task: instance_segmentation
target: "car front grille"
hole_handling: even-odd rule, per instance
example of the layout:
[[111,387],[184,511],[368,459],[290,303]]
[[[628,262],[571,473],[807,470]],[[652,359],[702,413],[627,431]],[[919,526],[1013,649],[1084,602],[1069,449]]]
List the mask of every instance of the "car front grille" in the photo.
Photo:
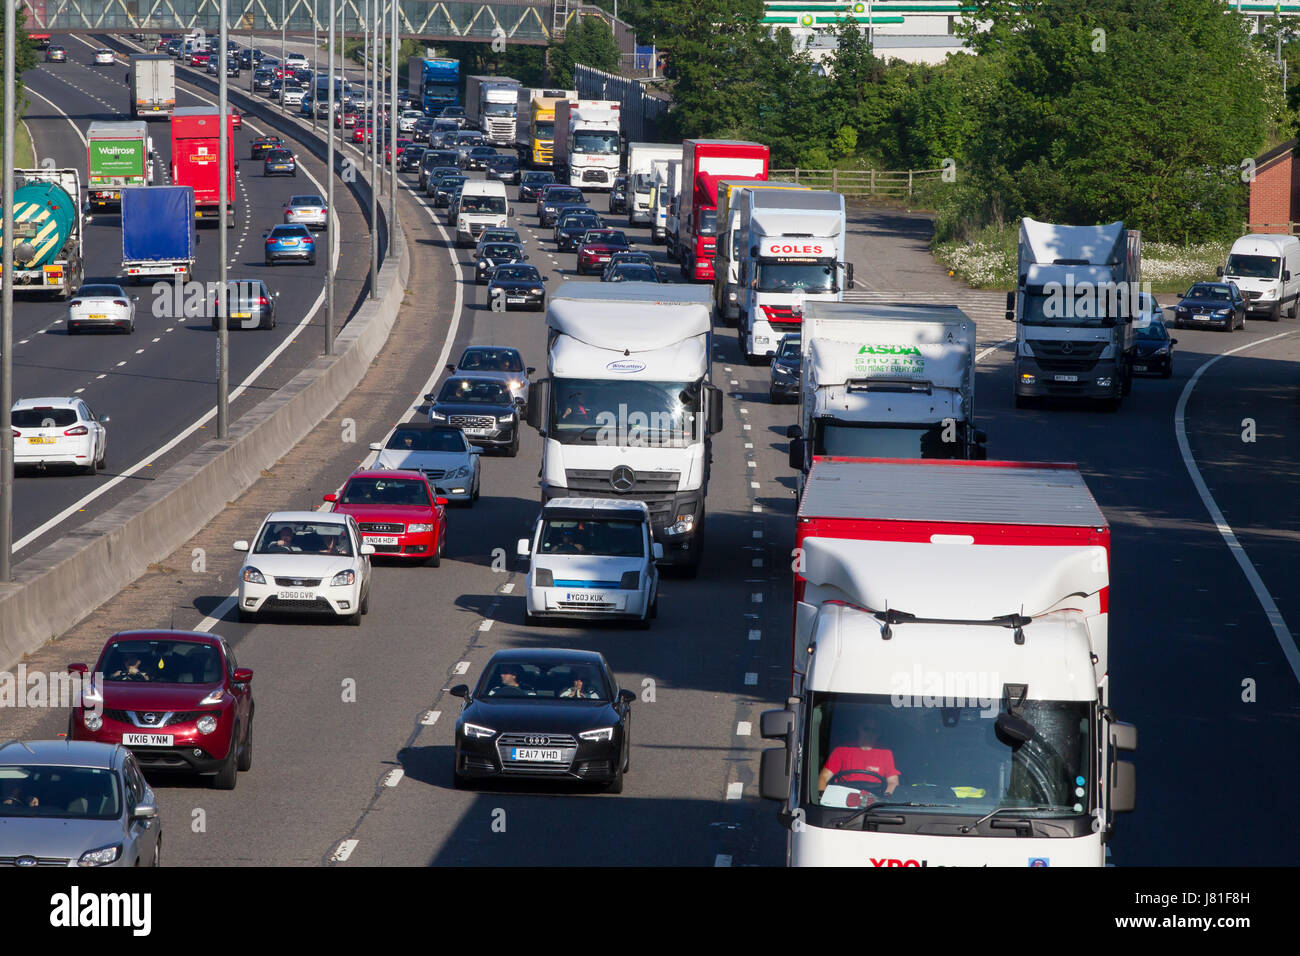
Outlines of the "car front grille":
[[422,469],[422,474],[430,481],[443,480],[446,475],[446,470],[440,469]]
[[322,579],[282,577],[276,577],[275,582],[278,586],[285,587],[315,587],[320,585]]
[[557,601],[557,607],[562,610],[569,611],[587,612],[594,611],[610,611],[617,610],[617,605],[613,602],[579,602]]
[[1036,340],[1029,343],[1038,364],[1044,371],[1070,373],[1089,371],[1095,366],[1106,346],[1105,342],[1067,342],[1044,340]]
[[584,182],[607,182],[609,178],[607,171],[602,169],[588,169],[584,171],[582,178]]
[[359,524],[360,529],[363,533],[376,534],[402,534],[405,529],[405,525],[400,523],[378,523],[374,522],[368,523],[363,522]]
[[449,424],[454,427],[463,428],[492,428],[496,423],[496,419],[492,416],[454,415],[449,417]]
[[286,611],[313,611],[332,612],[332,607],[326,599],[320,598],[305,600],[294,599],[290,600],[271,597],[264,602],[262,609],[269,611],[281,610]]
[[35,863],[26,862],[23,866],[62,867],[70,867],[72,860],[65,858],[32,857],[24,855],[17,856],[0,856],[0,867],[17,867],[19,859],[29,860],[34,859]]
[[[500,736],[497,741],[498,756],[503,769],[537,773],[566,773],[569,769],[577,752],[577,741],[573,736],[561,734],[507,733]],[[509,760],[509,752],[512,747],[535,747],[549,749],[560,749],[562,758],[561,762],[523,762]],[[530,742],[545,738],[545,743]]]

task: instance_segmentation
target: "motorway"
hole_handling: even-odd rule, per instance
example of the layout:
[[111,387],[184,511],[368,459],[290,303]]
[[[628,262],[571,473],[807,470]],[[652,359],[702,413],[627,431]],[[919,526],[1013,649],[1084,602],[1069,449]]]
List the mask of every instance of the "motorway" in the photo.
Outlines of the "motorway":
[[[367,457],[364,448],[421,408],[419,396],[466,343],[515,345],[538,369],[545,368],[545,321],[540,313],[490,313],[465,251],[452,246],[444,218],[406,190],[398,208],[415,252],[408,298],[388,346],[356,394],[227,511],[149,575],[27,662],[28,669],[59,670],[68,660],[91,660],[113,630],[170,624],[214,630],[232,640],[241,665],[256,671],[256,759],[234,792],[211,791],[205,782],[155,777],[171,865],[780,865],[785,836],[756,790],[759,714],[783,700],[788,682],[794,491],[783,432],[793,408],[767,404],[767,369],[740,363],[733,330],[717,329],[713,377],[729,395],[724,432],[714,438],[708,555],[697,580],[665,577],[658,619],[649,630],[523,626],[523,576],[511,561],[494,568],[537,515],[540,441],[527,429],[518,459],[484,457],[483,496],[473,508],[451,511],[447,557],[440,568],[377,566],[369,613],[359,630],[302,620],[239,625],[228,600],[240,558],[228,549],[271,509],[313,507]],[[1294,631],[1300,612],[1290,578],[1300,532],[1300,452],[1287,438],[1300,423],[1300,338],[1295,320],[1250,323],[1244,333],[1180,330],[1174,377],[1139,381],[1118,414],[1080,407],[1015,410],[999,294],[967,291],[945,276],[926,251],[929,224],[922,216],[855,205],[849,248],[859,279],[858,300],[955,301],[976,319],[981,347],[976,409],[993,458],[1078,462],[1112,526],[1111,699],[1120,718],[1138,724],[1139,810],[1119,819],[1112,860],[1117,865],[1291,864],[1300,854],[1300,832],[1268,823],[1270,810],[1300,785],[1300,769],[1284,758],[1296,736],[1300,694]],[[457,703],[446,688],[475,680],[491,652],[511,646],[569,646],[602,650],[624,686],[635,690],[630,773],[618,797],[534,784],[451,789],[451,751]],[[556,255],[526,205],[514,220],[552,291],[573,277],[574,254]],[[0,712],[0,736],[56,736],[67,726],[64,711]],[[1225,757],[1235,765],[1212,781],[1191,780]],[[639,247],[663,253],[634,228]]]
[[[110,416],[107,468],[94,477],[59,472],[20,471],[15,484],[14,511],[16,550],[20,560],[37,552],[40,547],[113,506],[208,438],[215,430],[215,335],[207,322],[163,308],[151,285],[123,286],[137,298],[135,334],[65,334],[66,303],[19,292],[15,309],[14,397],[80,395],[99,416]],[[231,420],[283,385],[323,350],[325,255],[314,265],[264,266],[261,250],[261,232],[282,220],[282,205],[292,193],[324,192],[324,163],[299,148],[300,174],[295,178],[265,179],[259,162],[249,161],[248,143],[264,129],[248,120],[235,135],[238,216],[229,234],[229,278],[261,278],[279,295],[275,330],[230,333],[230,377],[232,393]],[[86,129],[92,121],[129,119],[123,59],[112,66],[91,66],[91,41],[79,36],[67,36],[68,63],[40,64],[24,76],[30,104],[26,117],[38,159],[75,167],[86,184]],[[365,216],[349,190],[338,189],[333,224],[337,322],[339,326],[363,296],[368,273],[368,234]],[[85,226],[85,281],[121,282],[120,216],[96,214]],[[215,229],[201,228],[195,281],[215,282],[218,277],[219,236]],[[169,183],[171,160],[168,122],[150,123],[155,153],[155,183]],[[212,105],[213,98],[184,83],[178,69],[178,106]]]

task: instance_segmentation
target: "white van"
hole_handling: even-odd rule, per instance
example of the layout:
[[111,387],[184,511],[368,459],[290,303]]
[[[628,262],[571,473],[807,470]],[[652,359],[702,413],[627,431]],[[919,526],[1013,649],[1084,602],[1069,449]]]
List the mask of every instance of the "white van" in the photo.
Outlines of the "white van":
[[456,221],[456,241],[459,246],[474,246],[485,228],[508,227],[508,219],[514,216],[514,210],[509,207],[505,184],[500,181],[484,181],[470,180],[463,184]]
[[1218,270],[1218,274],[1226,281],[1234,282],[1246,298],[1248,315],[1263,316],[1277,322],[1284,311],[1295,318],[1300,300],[1300,240],[1294,236],[1271,234],[1250,234],[1237,239],[1232,247],[1225,267]]

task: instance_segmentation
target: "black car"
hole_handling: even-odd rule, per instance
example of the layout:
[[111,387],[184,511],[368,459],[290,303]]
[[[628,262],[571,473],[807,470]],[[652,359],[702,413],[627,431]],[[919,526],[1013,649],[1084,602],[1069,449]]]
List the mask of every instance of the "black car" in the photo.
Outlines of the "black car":
[[[229,279],[227,285],[226,308],[226,323],[228,328],[254,328],[268,330],[275,328],[275,301],[279,293],[272,293],[261,279]],[[211,329],[217,330],[221,316],[220,301],[216,288],[209,288],[207,295],[207,313],[211,320]]]
[[603,228],[599,218],[594,212],[586,211],[580,211],[567,215],[556,224],[554,235],[558,249],[565,252],[576,250],[585,234],[590,230]]
[[575,187],[553,184],[539,192],[537,210],[540,226],[549,227],[554,224],[559,207],[566,205],[582,205],[584,201],[581,190]]
[[521,244],[504,242],[494,242],[496,243],[480,244],[479,257],[475,263],[476,284],[486,284],[497,267],[525,261],[529,258]]
[[1185,325],[1215,325],[1230,333],[1235,328],[1245,328],[1246,303],[1244,296],[1233,282],[1201,282],[1192,286],[1174,309],[1176,328]]
[[239,67],[243,69],[252,69],[254,63],[253,54],[253,50],[246,48],[240,51],[237,60]]
[[416,143],[428,144],[430,140],[430,134],[433,128],[433,120],[426,117],[416,121],[410,133],[410,138]]
[[426,147],[422,145],[412,145],[405,148],[398,157],[398,171],[405,173],[419,171],[423,155],[426,151]]
[[427,172],[426,179],[425,195],[430,198],[434,197],[439,183],[448,176],[459,177],[464,175],[457,167],[438,166],[426,171],[422,165],[422,171]]
[[253,91],[261,93],[270,93],[274,85],[279,84],[273,72],[269,69],[258,69],[254,72],[253,81]]
[[469,149],[459,163],[462,169],[469,170],[483,170],[488,168],[489,163],[499,155],[493,147],[485,145],[476,145]]
[[540,311],[544,309],[546,298],[544,284],[548,279],[533,265],[518,263],[499,267],[494,271],[488,284],[487,293],[488,306],[491,311],[500,312],[521,309]]
[[799,384],[801,361],[801,336],[796,333],[782,335],[777,350],[771,361],[771,376],[769,390],[769,399],[773,404],[797,401],[799,396]]
[[489,159],[486,169],[486,179],[505,183],[516,184],[520,182],[520,170],[518,157],[514,155],[499,154]]
[[454,192],[469,178],[463,175],[454,174],[443,176],[435,182],[431,180],[432,193],[434,206],[438,208],[449,208]]
[[519,400],[515,399],[506,385],[496,378],[463,375],[447,378],[439,392],[425,394],[425,400],[431,402],[430,419],[435,424],[448,424],[462,429],[468,441],[477,446],[503,450],[510,458],[517,455],[520,438]]
[[526,171],[521,173],[519,181],[519,189],[518,202],[536,202],[540,190],[542,186],[555,183],[554,173],[549,171]]
[[[641,263],[620,263],[608,269],[602,274],[601,281],[606,282],[624,282],[628,281],[647,282],[663,282],[657,268]],[[583,272],[580,267],[579,272]]]
[[241,68],[238,60],[234,58],[228,58],[226,62],[226,73],[228,78],[236,78],[240,76]]
[[490,658],[472,694],[466,684],[452,686],[450,693],[465,700],[455,728],[453,786],[463,788],[474,778],[507,776],[540,779],[564,779],[603,784],[608,793],[622,793],[624,775],[630,767],[630,704],[637,698],[634,691],[620,688],[602,654],[594,651],[544,648],[499,650]]
[[612,186],[609,201],[609,210],[611,214],[626,214],[628,210],[628,177],[622,175],[616,177]]
[[264,158],[265,154],[274,150],[284,148],[283,140],[280,137],[272,135],[267,135],[253,139],[250,146],[250,159],[259,159]]
[[1163,321],[1156,319],[1144,324],[1135,326],[1135,353],[1133,361],[1133,372],[1138,373],[1157,373],[1165,378],[1171,377],[1173,370],[1173,354],[1177,339],[1170,337]]
[[624,263],[634,263],[646,265],[658,269],[650,253],[643,251],[624,250],[615,252],[611,256],[602,275],[602,281],[609,281],[609,277],[616,267]]
[[431,148],[425,152],[421,162],[419,181],[419,188],[427,189],[429,172],[437,167],[445,167],[459,172],[459,161],[457,153],[453,150],[447,150]]

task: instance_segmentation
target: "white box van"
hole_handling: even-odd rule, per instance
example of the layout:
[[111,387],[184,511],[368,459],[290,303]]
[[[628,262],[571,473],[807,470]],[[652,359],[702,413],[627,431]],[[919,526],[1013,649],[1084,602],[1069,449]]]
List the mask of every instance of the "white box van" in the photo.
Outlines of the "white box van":
[[1250,234],[1237,239],[1232,247],[1225,267],[1218,270],[1218,274],[1226,281],[1234,282],[1246,298],[1248,314],[1263,316],[1277,322],[1284,310],[1290,316],[1295,318],[1300,300],[1300,240],[1293,236],[1272,234]]
[[459,246],[471,246],[476,244],[485,228],[508,227],[508,219],[514,216],[514,210],[510,208],[504,183],[499,181],[478,181],[470,180],[463,184],[456,220],[456,241]]

